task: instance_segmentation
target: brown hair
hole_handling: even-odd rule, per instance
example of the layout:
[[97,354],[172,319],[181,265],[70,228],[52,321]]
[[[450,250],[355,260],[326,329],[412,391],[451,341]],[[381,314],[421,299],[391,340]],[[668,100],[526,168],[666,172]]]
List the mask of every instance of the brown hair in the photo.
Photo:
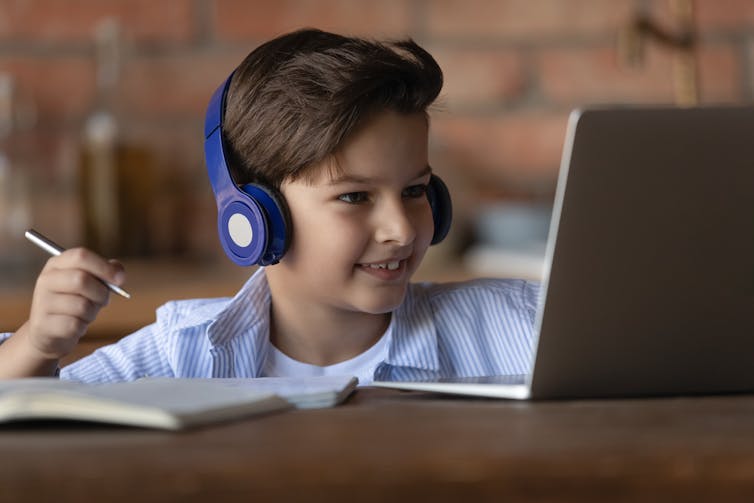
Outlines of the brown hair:
[[236,183],[261,183],[277,188],[288,178],[295,179],[306,174],[307,168],[332,156],[343,142],[374,114],[388,109],[401,113],[424,113],[441,91],[443,79],[441,69],[431,55],[411,39],[394,42],[377,42],[334,34],[312,29],[305,29],[284,35],[259,46],[247,56],[234,73],[228,94],[223,127],[231,172]]

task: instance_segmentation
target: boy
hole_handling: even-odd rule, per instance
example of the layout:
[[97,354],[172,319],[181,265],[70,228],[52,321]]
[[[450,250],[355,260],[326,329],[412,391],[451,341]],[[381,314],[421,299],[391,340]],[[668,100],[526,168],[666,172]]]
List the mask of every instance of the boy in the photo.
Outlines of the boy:
[[[220,130],[234,184],[254,183],[266,188],[288,213],[282,258],[266,261],[234,298],[169,302],[158,310],[155,323],[58,371],[62,378],[90,381],[130,380],[145,376],[204,377],[242,377],[341,374],[357,375],[362,385],[373,381],[455,376],[519,374],[529,372],[532,328],[538,293],[536,285],[513,280],[480,280],[454,285],[409,284],[430,243],[445,232],[432,198],[435,183],[428,161],[428,108],[440,92],[443,74],[432,57],[412,41],[384,44],[312,30],[303,30],[276,38],[253,51],[231,76]],[[0,377],[54,375],[60,358],[70,352],[108,298],[108,291],[97,278],[121,285],[124,280],[123,266],[84,249],[73,249],[49,260],[36,283],[29,320],[14,334],[0,335]],[[239,242],[252,239],[252,229],[235,227]]]

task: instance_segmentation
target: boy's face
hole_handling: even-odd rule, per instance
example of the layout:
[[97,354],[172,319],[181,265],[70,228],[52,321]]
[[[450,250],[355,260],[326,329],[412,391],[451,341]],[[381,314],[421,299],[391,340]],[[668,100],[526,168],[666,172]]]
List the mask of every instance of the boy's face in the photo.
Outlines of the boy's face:
[[382,112],[346,141],[336,158],[341,173],[332,176],[326,166],[315,166],[313,179],[283,182],[281,190],[290,208],[293,229],[291,246],[280,264],[266,268],[275,295],[292,296],[302,307],[317,304],[323,307],[376,314],[390,312],[402,302],[410,278],[417,268],[431,241],[434,227],[425,189],[430,177],[427,150],[428,126],[424,114],[403,115],[393,112]]

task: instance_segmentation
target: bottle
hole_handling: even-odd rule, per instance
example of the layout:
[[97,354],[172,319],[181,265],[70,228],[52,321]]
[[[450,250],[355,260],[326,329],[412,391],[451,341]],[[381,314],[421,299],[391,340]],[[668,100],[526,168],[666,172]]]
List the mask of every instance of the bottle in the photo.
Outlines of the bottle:
[[23,240],[23,233],[31,224],[31,207],[27,173],[22,170],[13,155],[12,148],[13,135],[16,125],[15,117],[16,113],[14,83],[11,75],[0,73],[0,269],[3,277],[7,278],[11,275],[19,273],[28,262],[29,256]]
[[119,118],[118,87],[122,65],[122,54],[119,23],[116,19],[107,18],[96,26],[95,35],[97,80],[95,104],[85,123],[82,136],[80,183],[84,244],[106,257],[145,256],[151,254],[150,212],[154,186],[154,168],[148,151],[131,141],[126,140]]
[[97,26],[95,35],[96,41],[96,99],[95,108],[86,121],[83,133],[81,183],[84,243],[89,247],[109,256],[117,252],[119,229],[117,173],[116,162],[116,143],[118,128],[113,111],[114,94],[119,74],[118,25],[114,19],[109,19]]

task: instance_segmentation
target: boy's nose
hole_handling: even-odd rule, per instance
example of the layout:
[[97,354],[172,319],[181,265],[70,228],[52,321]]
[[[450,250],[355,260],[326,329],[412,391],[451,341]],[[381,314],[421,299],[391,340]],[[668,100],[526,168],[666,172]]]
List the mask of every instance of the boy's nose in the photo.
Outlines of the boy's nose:
[[382,205],[382,209],[375,216],[376,221],[375,232],[375,241],[382,243],[392,242],[399,245],[404,246],[412,243],[416,236],[416,230],[409,213],[402,200],[387,202]]

